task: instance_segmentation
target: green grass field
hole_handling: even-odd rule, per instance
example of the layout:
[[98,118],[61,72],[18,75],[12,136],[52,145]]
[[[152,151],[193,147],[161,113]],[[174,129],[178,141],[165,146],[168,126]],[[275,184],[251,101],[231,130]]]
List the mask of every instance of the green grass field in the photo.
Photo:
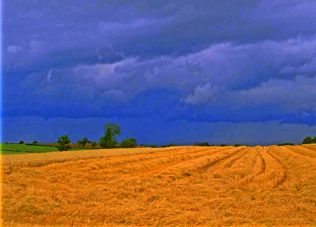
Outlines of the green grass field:
[[[0,144],[0,154],[16,154],[35,153],[42,153],[58,151],[57,147],[52,146],[38,145],[18,144],[12,144],[14,143],[6,144],[2,144],[4,143]],[[86,147],[84,148],[73,145],[72,146],[71,150],[74,151],[79,150],[94,149]]]
[[46,146],[33,145],[21,144],[1,144],[0,151],[1,149],[1,154],[13,154],[32,153],[42,153],[47,152],[58,151],[58,149],[56,147]]

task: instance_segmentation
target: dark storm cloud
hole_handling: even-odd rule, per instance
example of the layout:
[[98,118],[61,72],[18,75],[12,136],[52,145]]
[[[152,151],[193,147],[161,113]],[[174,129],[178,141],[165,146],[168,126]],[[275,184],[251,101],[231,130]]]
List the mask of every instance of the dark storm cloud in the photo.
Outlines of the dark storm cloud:
[[[189,1],[161,1],[154,3],[146,1],[139,1],[135,3],[120,1],[75,1],[65,1],[61,3],[56,1],[5,1],[4,6],[5,56],[7,60],[4,68],[9,71],[22,70],[34,70],[62,65],[99,62],[117,59],[117,55],[155,56],[166,55],[177,55],[200,50],[214,43],[219,43],[228,41],[245,43],[266,40],[283,40],[300,36],[309,36],[315,34],[315,17],[316,3],[312,1],[253,1],[198,1],[193,4]],[[103,52],[104,49],[111,50]]]
[[[184,56],[168,57],[160,57],[148,59],[129,58],[113,63],[101,63],[63,68],[54,68],[42,73],[36,73],[28,74],[25,79],[14,85],[5,94],[12,92],[12,97],[16,92],[13,87],[18,87],[19,92],[24,92],[26,96],[16,99],[8,97],[9,106],[19,107],[30,99],[33,104],[43,110],[41,114],[45,114],[45,105],[58,106],[65,111],[58,111],[58,116],[77,116],[72,114],[67,113],[76,106],[79,112],[92,116],[106,114],[111,110],[113,115],[118,115],[133,111],[138,112],[137,108],[133,107],[135,100],[140,99],[146,104],[141,95],[143,92],[154,93],[161,89],[177,92],[177,101],[167,108],[155,109],[154,112],[164,112],[166,116],[188,111],[188,109],[197,110],[202,108],[204,112],[219,108],[227,111],[236,110],[242,114],[242,108],[260,105],[275,109],[277,118],[282,113],[290,113],[315,112],[315,106],[313,101],[316,97],[314,90],[316,83],[314,75],[316,42],[313,37],[307,39],[292,39],[285,41],[265,41],[256,43],[235,45],[230,43],[216,44],[196,53],[192,53]],[[157,99],[149,102],[153,107],[161,101]],[[55,111],[48,111],[47,116],[56,116]],[[170,97],[165,97],[164,102],[168,103]],[[146,112],[146,108],[142,108],[140,112]],[[276,119],[270,116],[265,120]],[[117,104],[123,107],[117,109]],[[261,115],[260,111],[253,113]],[[85,111],[80,111],[81,107]],[[230,121],[229,117],[225,120]]]
[[3,54],[4,114],[11,117],[34,116],[47,118],[58,117],[84,118],[88,117],[149,118],[158,117],[168,122],[180,119],[190,122],[263,122],[274,121],[312,125],[316,123],[315,94],[316,80],[316,1],[194,1],[159,1],[154,2],[144,1],[131,2],[127,1],[14,1],[4,1],[4,33]]

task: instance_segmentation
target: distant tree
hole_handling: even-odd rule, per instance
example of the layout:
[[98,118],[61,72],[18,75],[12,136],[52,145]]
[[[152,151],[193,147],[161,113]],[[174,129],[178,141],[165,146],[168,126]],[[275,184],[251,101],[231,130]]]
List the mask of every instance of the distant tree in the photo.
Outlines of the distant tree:
[[97,146],[97,142],[93,141],[90,141],[90,143],[93,149],[94,148]]
[[77,144],[81,147],[85,147],[88,142],[89,144],[89,141],[87,137],[85,137],[80,140],[78,140]]
[[197,142],[199,143],[194,143],[195,146],[209,146],[211,145],[207,142]]
[[69,135],[63,135],[59,137],[58,138],[58,142],[57,140],[58,146],[58,150],[62,151],[66,151],[71,149],[71,145],[70,144],[71,142],[68,136]]
[[305,137],[302,143],[305,144],[307,144],[316,143],[316,137],[311,137],[307,136],[309,137]]
[[137,140],[133,138],[128,138],[124,139],[120,144],[120,147],[125,148],[132,148],[137,146]]
[[18,144],[24,144],[24,141],[22,140],[18,142],[20,143]]
[[109,123],[105,125],[105,134],[104,136],[100,138],[99,143],[101,147],[106,148],[113,148],[117,146],[117,142],[115,138],[115,137],[121,133],[119,125],[110,123]]
[[82,140],[78,140],[77,143],[79,147],[82,147]]
[[293,143],[286,142],[278,144],[278,146],[293,146],[294,144]]
[[32,143],[32,145],[38,145],[38,141],[34,140]]
[[310,137],[305,137],[302,143],[305,144],[313,143],[312,142],[312,138]]

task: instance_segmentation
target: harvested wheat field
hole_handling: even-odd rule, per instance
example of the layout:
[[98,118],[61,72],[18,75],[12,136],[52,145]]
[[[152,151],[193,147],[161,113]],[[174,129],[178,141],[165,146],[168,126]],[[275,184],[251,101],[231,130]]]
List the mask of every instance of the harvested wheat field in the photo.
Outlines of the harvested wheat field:
[[316,226],[316,146],[312,145],[303,146],[209,147],[197,147],[193,146],[181,147],[98,150],[70,152],[57,152],[41,154],[2,155],[2,212],[3,226],[48,226],[113,226],[117,225],[148,226],[189,226],[202,225],[209,226],[236,225],[277,225]]

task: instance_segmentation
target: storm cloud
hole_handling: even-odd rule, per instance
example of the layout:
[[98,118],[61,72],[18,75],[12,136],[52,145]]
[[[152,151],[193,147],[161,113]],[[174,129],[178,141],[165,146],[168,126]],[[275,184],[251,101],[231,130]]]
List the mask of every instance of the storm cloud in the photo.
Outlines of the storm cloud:
[[[3,94],[4,116],[13,119],[31,117],[44,119],[57,118],[83,119],[98,118],[135,119],[158,119],[166,124],[179,120],[191,123],[203,123],[207,127],[208,123],[247,124],[251,122],[265,123],[276,122],[287,124],[312,126],[316,124],[316,18],[316,3],[311,1],[198,1],[193,4],[189,1],[161,1],[154,3],[143,1],[132,2],[124,1],[63,1],[62,5],[54,1],[34,1],[22,2],[14,0],[4,2],[3,82],[4,86]],[[9,126],[4,131],[4,138],[15,139]],[[193,140],[199,136],[192,132]]]

